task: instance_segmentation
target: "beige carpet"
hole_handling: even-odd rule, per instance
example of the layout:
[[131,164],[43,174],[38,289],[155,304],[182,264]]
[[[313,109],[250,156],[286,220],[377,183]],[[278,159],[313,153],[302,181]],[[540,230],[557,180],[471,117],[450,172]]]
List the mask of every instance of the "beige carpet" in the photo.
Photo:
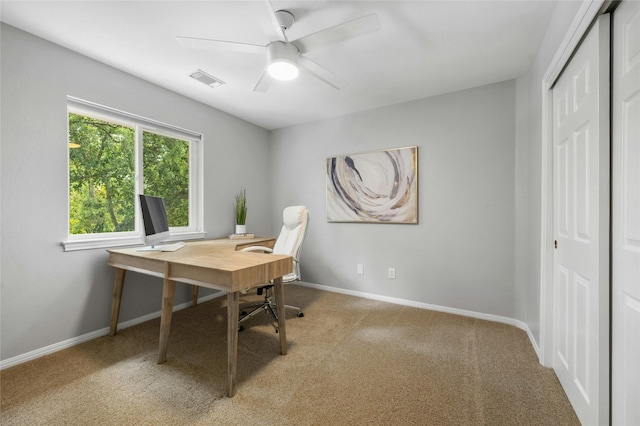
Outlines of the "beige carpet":
[[306,317],[287,320],[288,356],[279,356],[279,340],[266,315],[259,315],[240,333],[237,394],[232,398],[226,397],[226,297],[175,313],[166,364],[156,364],[159,318],[121,331],[114,337],[103,337],[0,372],[1,397],[0,418],[1,425],[271,425],[469,425],[476,424],[499,425],[566,425],[579,423],[552,371],[540,366],[525,333],[517,328],[495,323],[315,290],[293,285],[285,287],[287,302],[303,307]]

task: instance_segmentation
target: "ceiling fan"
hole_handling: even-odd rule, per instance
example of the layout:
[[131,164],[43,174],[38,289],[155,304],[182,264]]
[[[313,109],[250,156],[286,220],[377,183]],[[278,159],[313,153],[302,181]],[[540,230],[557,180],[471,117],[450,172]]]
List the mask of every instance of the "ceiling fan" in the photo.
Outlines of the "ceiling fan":
[[352,38],[379,30],[380,24],[376,14],[371,14],[318,31],[291,41],[287,39],[285,32],[292,26],[295,20],[294,16],[291,12],[284,10],[274,11],[269,0],[265,0],[278,38],[265,46],[227,41],[187,37],[176,37],[178,43],[184,47],[220,51],[228,51],[267,55],[267,64],[252,91],[266,92],[270,86],[274,78],[280,80],[291,80],[298,76],[299,67],[303,68],[311,75],[338,90],[344,86],[344,80],[310,59],[304,55],[314,49],[345,41]]

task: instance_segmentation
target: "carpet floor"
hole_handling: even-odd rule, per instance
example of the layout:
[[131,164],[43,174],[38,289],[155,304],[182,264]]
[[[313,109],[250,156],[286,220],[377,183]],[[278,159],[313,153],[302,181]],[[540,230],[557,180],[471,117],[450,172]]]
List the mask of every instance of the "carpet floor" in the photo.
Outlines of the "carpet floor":
[[[239,336],[237,394],[232,398],[226,397],[226,296],[174,313],[166,363],[157,365],[159,318],[119,331],[116,336],[100,338],[0,371],[0,424],[8,425],[385,425],[579,425],[578,421],[553,371],[541,366],[524,331],[508,325],[333,293],[292,284],[285,288],[287,302],[304,308],[304,318],[287,317],[287,334],[289,349],[287,356],[279,355],[279,338],[266,314],[251,319]],[[241,304],[259,300],[255,294],[242,296]]]

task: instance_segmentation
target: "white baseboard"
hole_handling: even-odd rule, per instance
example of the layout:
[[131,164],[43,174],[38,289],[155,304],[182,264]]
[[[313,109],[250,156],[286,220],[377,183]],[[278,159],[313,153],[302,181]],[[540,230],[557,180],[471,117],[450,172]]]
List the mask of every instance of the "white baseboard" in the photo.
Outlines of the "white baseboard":
[[[0,370],[7,368],[62,350],[109,334],[109,326],[101,329],[69,339],[4,360],[0,360]],[[157,311],[146,315],[123,322],[118,323],[118,331],[156,318],[161,317],[161,311]],[[205,302],[221,296],[226,293],[219,291],[212,294],[198,298],[199,303]],[[192,302],[187,302],[174,306],[173,311],[174,312],[190,307]]]
[[401,305],[453,314],[511,325],[525,331],[539,360],[540,360],[540,349],[534,338],[532,333],[527,324],[517,319],[489,314],[449,307],[436,305],[409,300],[367,293],[305,282],[300,282],[296,284],[325,291],[349,295]]
[[[442,312],[501,323],[514,326],[526,332],[535,352],[540,360],[540,350],[527,324],[521,321],[511,318],[448,307],[378,295],[299,281],[299,285],[320,290],[343,294],[401,305]],[[101,329],[35,350],[4,360],[0,360],[0,370],[14,366],[100,337],[108,335],[109,326]],[[133,319],[118,324],[118,329],[121,330],[161,316],[161,310]],[[219,291],[198,299],[199,303],[214,299],[224,295],[226,293]],[[186,302],[173,307],[174,312],[190,307],[192,302]]]

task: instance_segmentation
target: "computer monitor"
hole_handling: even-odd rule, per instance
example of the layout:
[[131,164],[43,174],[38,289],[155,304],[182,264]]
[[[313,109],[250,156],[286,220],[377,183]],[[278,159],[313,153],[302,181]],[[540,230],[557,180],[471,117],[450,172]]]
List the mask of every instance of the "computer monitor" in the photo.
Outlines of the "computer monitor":
[[143,220],[145,240],[145,245],[151,247],[170,238],[170,235],[164,200],[164,198],[139,194],[139,197]]

